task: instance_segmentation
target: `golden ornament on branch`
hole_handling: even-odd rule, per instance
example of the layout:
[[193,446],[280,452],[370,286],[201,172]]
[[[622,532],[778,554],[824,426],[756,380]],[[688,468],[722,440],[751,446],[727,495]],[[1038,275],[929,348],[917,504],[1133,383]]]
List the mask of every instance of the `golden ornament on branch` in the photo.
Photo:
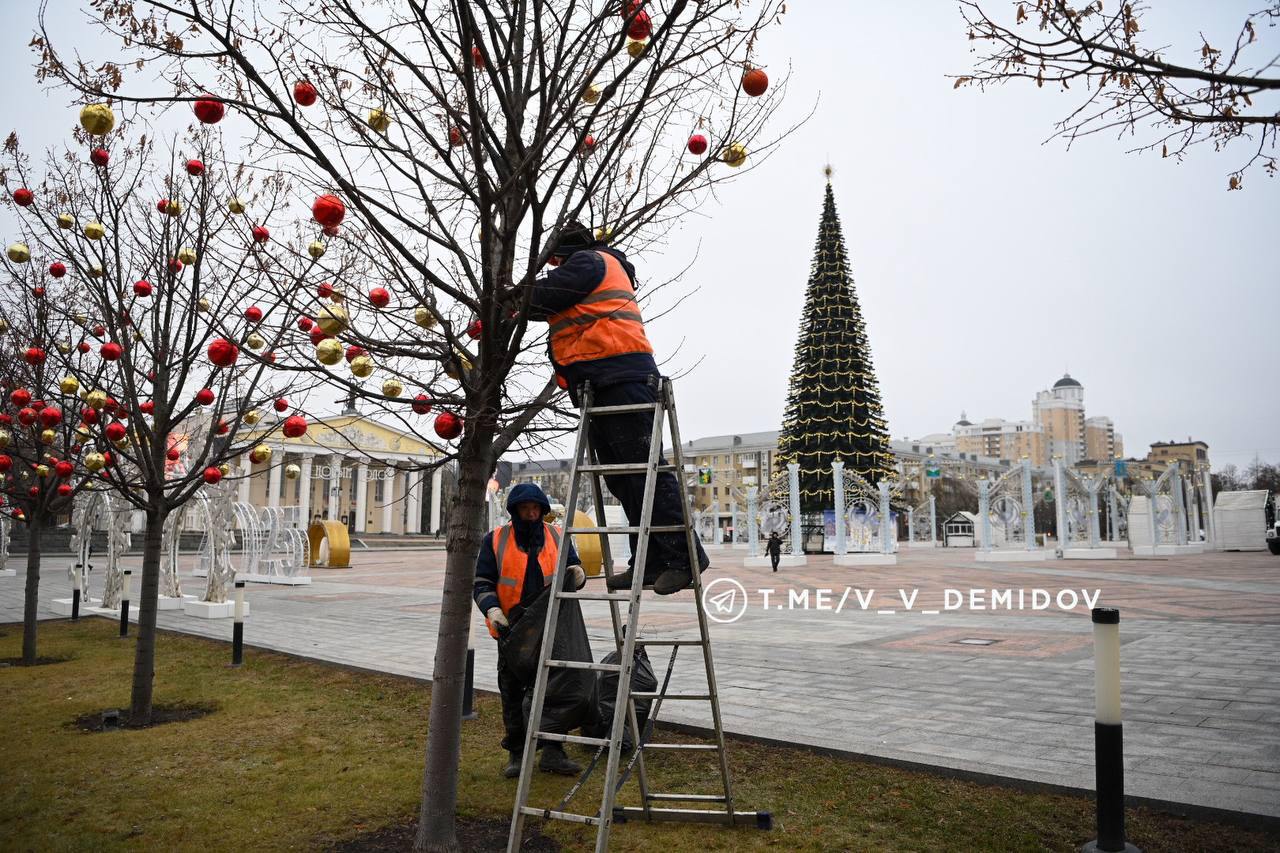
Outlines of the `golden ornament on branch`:
[[343,348],[341,343],[337,340],[333,338],[328,338],[321,341],[316,348],[316,357],[322,364],[329,365],[337,364],[343,357]]
[[101,222],[93,221],[86,224],[83,228],[83,233],[88,239],[96,241],[102,239],[106,232],[105,227]]
[[107,134],[114,128],[115,120],[114,112],[107,104],[103,103],[85,105],[80,112],[79,120],[82,127],[89,135],[100,136]]

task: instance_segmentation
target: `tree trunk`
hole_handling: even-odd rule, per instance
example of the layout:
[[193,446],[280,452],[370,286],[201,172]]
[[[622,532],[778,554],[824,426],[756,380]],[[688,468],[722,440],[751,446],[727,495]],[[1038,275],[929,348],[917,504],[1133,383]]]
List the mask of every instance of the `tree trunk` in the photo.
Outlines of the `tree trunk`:
[[33,511],[28,526],[28,548],[25,587],[22,659],[23,665],[34,665],[37,657],[38,599],[41,559],[41,541],[42,525],[40,515]]
[[136,648],[131,700],[130,721],[135,725],[144,725],[150,722],[153,690],[156,624],[163,529],[167,513],[157,510],[148,510],[146,523],[138,616],[138,636]]
[[459,485],[448,521],[446,572],[433,673],[428,733],[418,830],[414,845],[414,851],[458,851],[455,822],[465,664],[470,630],[475,559],[484,530],[485,488],[492,466],[491,454],[492,432],[480,424],[458,456]]

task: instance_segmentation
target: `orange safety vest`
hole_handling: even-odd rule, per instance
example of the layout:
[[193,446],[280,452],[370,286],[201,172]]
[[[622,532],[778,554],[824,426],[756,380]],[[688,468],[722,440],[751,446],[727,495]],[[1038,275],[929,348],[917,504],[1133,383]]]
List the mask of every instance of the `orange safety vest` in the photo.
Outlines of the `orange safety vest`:
[[564,365],[634,353],[652,354],[653,350],[645,334],[643,322],[635,296],[635,290],[627,273],[617,258],[606,252],[596,252],[604,261],[606,271],[602,281],[590,294],[577,304],[548,318],[551,354],[555,364]]
[[[508,524],[492,530],[492,544],[499,569],[499,578],[496,590],[500,608],[504,615],[508,615],[513,607],[520,603],[528,564],[527,553],[514,544],[514,530],[512,525]],[[544,586],[550,584],[557,565],[561,534],[560,529],[544,522],[544,545],[538,555],[539,566],[542,570]],[[492,637],[498,638],[498,632],[486,616],[486,625]]]

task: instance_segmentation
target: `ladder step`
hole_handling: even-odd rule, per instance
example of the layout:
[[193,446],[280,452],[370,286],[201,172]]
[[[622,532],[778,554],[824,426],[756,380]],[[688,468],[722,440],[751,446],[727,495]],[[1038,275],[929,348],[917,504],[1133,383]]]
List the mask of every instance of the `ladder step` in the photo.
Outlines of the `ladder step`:
[[638,699],[656,699],[661,696],[667,700],[697,700],[708,701],[712,698],[710,694],[706,693],[672,693],[662,694],[658,692],[648,692],[636,691],[630,693],[631,698]]
[[646,750],[654,749],[692,751],[719,751],[719,746],[715,744],[692,744],[670,743],[645,743],[642,748]]
[[534,734],[539,739],[597,747],[609,745],[610,742],[608,738],[601,738],[550,733],[539,731]]
[[702,646],[704,641],[691,639],[664,639],[656,638],[652,639],[638,638],[634,641],[636,645],[653,646]]
[[651,821],[711,823],[748,826],[753,826],[764,831],[773,827],[772,814],[764,811],[748,811],[712,809],[684,809],[628,806],[613,808],[613,816],[616,824],[631,819]]
[[608,406],[594,406],[587,409],[585,414],[596,415],[603,415],[650,411],[655,412],[662,408],[662,402],[655,403],[633,404],[627,404]]
[[[598,464],[578,465],[575,473],[628,474],[647,473],[650,469],[647,462],[639,462],[636,463]],[[673,464],[659,464],[654,467],[661,472],[675,472],[678,468]]]
[[577,814],[546,809],[540,809],[526,806],[522,806],[519,811],[525,815],[550,819],[567,821],[596,826],[600,823],[600,817]]
[[[610,526],[608,527],[570,527],[565,532],[571,534],[639,534],[642,529],[638,526]],[[682,525],[653,525],[649,527],[650,533],[681,533],[687,529]]]
[[610,664],[591,662],[549,659],[544,660],[545,666],[573,669],[579,669],[606,672],[620,672],[621,666],[618,664]]
[[630,601],[631,597],[631,593],[623,593],[619,592],[615,593],[579,592],[561,592],[557,594],[557,599],[591,600],[608,601]]
[[684,802],[709,802],[722,803],[726,802],[726,797],[722,795],[698,794],[663,793],[648,794],[648,800],[653,801]]

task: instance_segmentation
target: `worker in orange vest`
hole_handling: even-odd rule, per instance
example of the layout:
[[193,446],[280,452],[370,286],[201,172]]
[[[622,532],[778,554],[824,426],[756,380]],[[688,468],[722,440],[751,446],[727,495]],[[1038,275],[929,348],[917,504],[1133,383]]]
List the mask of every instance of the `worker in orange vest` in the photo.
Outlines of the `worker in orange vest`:
[[[565,380],[573,403],[579,406],[582,383],[591,382],[594,406],[606,406],[657,402],[661,379],[636,298],[636,271],[623,253],[597,238],[581,223],[569,222],[562,231],[553,255],[559,264],[532,287],[530,318],[549,323],[549,354],[557,374]],[[636,412],[592,417],[588,436],[600,464],[648,462],[653,412]],[[662,595],[672,594],[688,587],[692,579],[686,536],[681,532],[650,535],[643,583]],[[670,472],[658,475],[651,521],[652,525],[683,525],[685,509],[678,482]],[[622,504],[630,525],[638,526],[641,520],[645,474],[622,474],[605,476],[606,487]],[[609,589],[631,588],[638,536],[631,534],[631,568],[608,579]],[[698,541],[696,558],[704,570],[710,562]]]
[[[486,534],[479,550],[472,595],[478,609],[485,615],[490,634],[496,639],[516,622],[553,579],[561,547],[567,547],[568,588],[580,589],[587,579],[571,539],[563,544],[561,530],[542,520],[550,510],[549,500],[536,484],[524,483],[513,486],[506,504],[512,521]],[[498,659],[498,681],[505,733],[501,746],[509,752],[509,760],[502,773],[507,778],[516,778],[520,772],[526,731],[523,706],[524,695],[535,687],[518,679],[505,659],[500,645]],[[582,714],[593,711],[571,697],[566,703],[552,693],[556,680],[551,680],[545,700],[543,730],[567,735]],[[559,742],[544,743],[539,769],[559,774],[578,774],[582,767],[570,759]],[[575,610],[579,620],[582,611]]]

